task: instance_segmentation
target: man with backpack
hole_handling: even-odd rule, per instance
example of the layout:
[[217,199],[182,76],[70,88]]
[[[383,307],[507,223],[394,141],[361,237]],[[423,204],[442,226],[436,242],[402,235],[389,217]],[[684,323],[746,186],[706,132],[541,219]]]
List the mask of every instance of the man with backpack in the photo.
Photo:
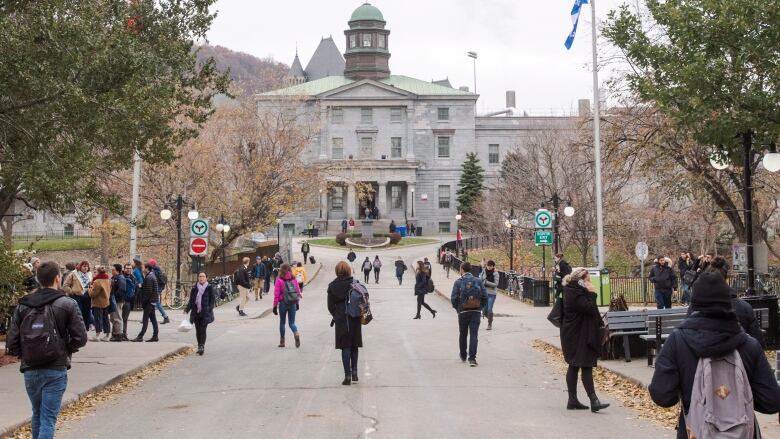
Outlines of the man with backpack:
[[114,264],[112,268],[112,276],[110,280],[110,303],[109,316],[111,323],[112,334],[110,341],[115,342],[119,342],[123,341],[122,334],[123,325],[122,310],[125,301],[125,297],[127,289],[127,281],[123,274],[123,268],[121,264]]
[[38,439],[53,439],[63,395],[67,386],[67,371],[71,366],[71,356],[87,343],[87,335],[84,323],[77,303],[56,287],[61,284],[59,266],[53,262],[47,262],[40,265],[37,274],[41,287],[35,292],[21,298],[12,318],[7,336],[7,353],[21,358],[20,369],[24,376],[26,390],[32,405],[32,437]]
[[[461,277],[454,283],[451,295],[451,302],[453,307],[458,313],[460,358],[463,363],[467,361],[472,368],[478,366],[476,358],[478,343],[478,332],[481,320],[481,313],[488,300],[486,288],[480,279],[472,275],[470,262],[463,262],[460,268]],[[468,340],[468,358],[467,355],[467,338]]]
[[657,359],[649,393],[655,403],[663,407],[672,407],[682,399],[682,408],[679,419],[677,439],[719,437],[719,427],[728,427],[729,437],[750,439],[760,437],[754,411],[769,414],[780,412],[780,389],[759,342],[742,330],[732,307],[730,289],[720,273],[706,272],[701,274],[693,287],[691,302],[692,314],[668,337]]
[[142,328],[137,337],[131,340],[134,342],[142,342],[148,326],[150,320],[152,324],[153,336],[146,342],[159,342],[159,329],[155,311],[160,300],[158,283],[154,271],[154,267],[149,263],[144,265],[143,275],[144,274],[143,283],[139,291],[142,309]]
[[167,276],[159,266],[155,259],[149,259],[148,263],[152,268],[157,284],[157,291],[158,299],[156,305],[155,303],[156,308],[160,313],[164,320],[159,324],[166,324],[170,323],[169,318],[162,305],[162,294],[168,284],[168,280]]

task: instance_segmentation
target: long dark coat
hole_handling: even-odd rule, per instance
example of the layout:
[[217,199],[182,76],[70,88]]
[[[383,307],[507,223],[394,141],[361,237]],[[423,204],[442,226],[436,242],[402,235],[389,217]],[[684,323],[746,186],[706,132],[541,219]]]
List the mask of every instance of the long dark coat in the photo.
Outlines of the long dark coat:
[[190,322],[193,323],[198,319],[202,319],[207,324],[214,322],[214,315],[213,311],[215,302],[215,294],[211,285],[209,284],[204,292],[201,302],[201,313],[197,312],[196,300],[197,294],[197,285],[194,285],[190,293],[189,301],[185,309],[185,311],[190,313]]
[[338,277],[329,284],[327,291],[327,299],[328,311],[332,316],[335,323],[335,348],[340,349],[362,347],[362,330],[361,319],[349,317],[346,312],[346,305],[353,277]]
[[564,286],[563,300],[564,308],[564,317],[561,327],[561,344],[565,360],[569,365],[577,367],[595,367],[601,351],[601,345],[599,333],[599,327],[604,326],[596,303],[596,294],[590,292],[585,288],[576,283]]

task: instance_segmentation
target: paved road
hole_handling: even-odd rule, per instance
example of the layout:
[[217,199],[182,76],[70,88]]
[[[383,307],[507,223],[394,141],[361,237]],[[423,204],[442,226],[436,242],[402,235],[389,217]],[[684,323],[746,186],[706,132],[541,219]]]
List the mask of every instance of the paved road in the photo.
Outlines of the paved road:
[[337,259],[344,256],[341,251],[316,249],[315,254],[324,264],[323,273],[306,288],[298,319],[303,343],[301,348],[278,349],[278,320],[273,316],[261,319],[215,323],[214,336],[208,340],[205,357],[191,356],[129,394],[100,408],[93,416],[63,425],[62,438],[185,438],[216,437],[247,438],[507,438],[527,437],[648,438],[671,437],[670,433],[634,418],[630,411],[616,407],[599,414],[565,411],[564,380],[544,362],[544,356],[528,346],[533,334],[520,318],[498,318],[494,332],[481,331],[479,368],[465,367],[458,358],[456,316],[446,300],[434,295],[427,299],[440,313],[435,320],[426,314],[422,320],[411,320],[415,312],[411,275],[400,288],[391,269],[393,259],[401,254],[408,263],[432,252],[431,246],[379,253],[386,264],[378,286],[371,284],[372,308],[377,319],[364,329],[364,348],[360,353],[361,383],[348,387],[339,384],[343,378],[339,352],[333,349],[333,334],[325,304],[325,290]]

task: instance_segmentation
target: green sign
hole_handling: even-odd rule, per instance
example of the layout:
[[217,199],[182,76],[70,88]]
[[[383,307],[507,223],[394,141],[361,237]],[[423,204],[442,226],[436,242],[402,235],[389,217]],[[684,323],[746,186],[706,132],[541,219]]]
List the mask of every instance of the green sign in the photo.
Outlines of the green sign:
[[553,235],[552,231],[548,230],[537,230],[535,233],[535,242],[536,246],[551,245],[553,244]]
[[550,229],[552,226],[552,222],[553,220],[551,212],[545,209],[540,209],[536,211],[534,219],[535,227],[538,229]]
[[208,221],[204,219],[198,219],[193,221],[192,221],[190,225],[191,237],[204,237],[208,235],[208,231],[209,229],[208,225]]

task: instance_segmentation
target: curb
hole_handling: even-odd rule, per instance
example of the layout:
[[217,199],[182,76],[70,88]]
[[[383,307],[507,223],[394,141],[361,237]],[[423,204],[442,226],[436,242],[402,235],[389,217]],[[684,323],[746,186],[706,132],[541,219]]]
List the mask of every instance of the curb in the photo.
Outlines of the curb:
[[[88,389],[66,399],[64,398],[61,404],[61,410],[80,401],[85,396],[92,393],[98,392],[109,386],[117,383],[122,380],[166,359],[170,357],[184,352],[192,348],[190,346],[182,346],[177,349],[129,370],[114,377],[103,383],[98,384]],[[6,427],[0,427],[0,438],[4,438],[11,437],[15,431],[31,422],[31,417],[30,417],[19,423]]]

